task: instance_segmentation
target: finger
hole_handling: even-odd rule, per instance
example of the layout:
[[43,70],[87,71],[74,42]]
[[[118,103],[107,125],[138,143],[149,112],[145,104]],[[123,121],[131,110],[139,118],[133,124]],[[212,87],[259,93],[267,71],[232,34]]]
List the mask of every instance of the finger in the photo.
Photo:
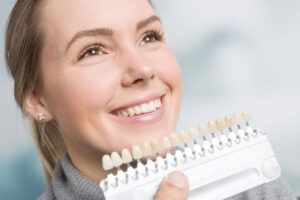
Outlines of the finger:
[[189,185],[187,177],[181,172],[177,171],[173,172],[171,172],[162,182],[159,187],[154,197],[155,200],[186,200],[188,197],[189,189]]

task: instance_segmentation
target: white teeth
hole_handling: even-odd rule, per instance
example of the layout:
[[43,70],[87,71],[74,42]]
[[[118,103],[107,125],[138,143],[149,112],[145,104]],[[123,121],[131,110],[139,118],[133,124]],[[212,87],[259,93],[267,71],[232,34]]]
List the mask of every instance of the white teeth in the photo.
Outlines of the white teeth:
[[124,164],[128,164],[128,163],[132,162],[133,159],[132,158],[130,151],[127,149],[123,149],[122,152],[122,160]]
[[114,165],[113,164],[111,157],[108,155],[104,155],[102,158],[102,164],[103,168],[105,171],[110,170],[112,169]]
[[142,113],[146,113],[149,112],[149,108],[148,104],[145,103],[141,105],[141,109]]
[[199,132],[201,136],[205,136],[206,135],[208,131],[206,127],[202,124],[200,124],[199,127]]
[[162,147],[160,143],[155,140],[154,139],[151,143],[152,149],[154,154],[155,153],[160,153],[162,151]]
[[215,122],[212,120],[211,119],[208,123],[208,127],[207,125],[208,129],[208,132],[213,133],[217,132],[217,128]]
[[173,147],[175,147],[180,143],[180,139],[175,133],[171,133],[170,137],[171,141]]
[[150,101],[150,103],[148,105],[149,111],[153,111],[156,110],[156,105],[155,107],[154,101]]
[[161,100],[160,99],[156,99],[154,102],[156,106],[156,108],[160,108],[161,106]]
[[144,157],[148,157],[152,155],[152,149],[150,143],[146,142],[145,142],[143,146],[143,151]]
[[147,103],[143,103],[143,104],[132,107],[125,110],[124,110],[117,112],[117,115],[123,117],[130,117],[136,115],[138,115],[144,113],[148,113],[154,111],[159,108],[161,107],[161,101],[160,99],[156,99]]
[[251,114],[247,111],[242,111],[241,114],[244,120],[247,122],[251,120]]
[[113,152],[111,155],[111,159],[113,163],[114,167],[118,167],[122,165],[123,164],[122,160],[120,156],[117,152]]
[[216,127],[220,130],[218,131],[223,131],[221,130],[225,129],[225,122],[221,119],[223,118],[219,118],[215,121]]
[[135,106],[134,109],[135,114],[137,114],[137,115],[142,113],[140,106]]
[[182,131],[180,131],[179,135],[181,139],[182,142],[187,143],[189,142],[190,138],[190,137],[186,132]]
[[166,150],[170,149],[172,146],[170,139],[168,137],[164,137],[163,140],[163,149]]
[[143,154],[140,146],[138,145],[134,145],[132,148],[132,157],[136,160],[138,160],[142,158],[143,156]]

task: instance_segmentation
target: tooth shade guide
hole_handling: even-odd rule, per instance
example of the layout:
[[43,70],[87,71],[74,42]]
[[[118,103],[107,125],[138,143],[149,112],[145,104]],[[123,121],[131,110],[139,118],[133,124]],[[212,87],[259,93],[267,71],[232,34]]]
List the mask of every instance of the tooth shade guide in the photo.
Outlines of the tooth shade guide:
[[[158,185],[163,178],[171,171],[178,169],[183,171],[189,178],[191,184],[191,188],[204,187],[209,183],[211,193],[211,197],[216,199],[216,195],[219,195],[217,199],[221,199],[225,197],[224,192],[227,194],[226,198],[242,192],[239,188],[241,184],[247,187],[254,187],[275,179],[280,172],[265,179],[264,162],[268,159],[275,157],[267,142],[263,147],[262,145],[267,139],[263,132],[258,129],[253,129],[249,127],[245,127],[243,122],[241,125],[242,130],[249,130],[251,139],[247,141],[246,140],[238,144],[231,140],[232,146],[225,144],[232,139],[228,136],[231,134],[237,134],[239,131],[234,124],[232,131],[227,132],[227,126],[222,130],[215,131],[215,138],[211,134],[203,135],[205,139],[205,144],[195,144],[192,152],[187,151],[190,149],[179,147],[183,144],[181,140],[181,143],[175,146],[178,150],[172,153],[167,153],[166,157],[171,161],[163,165],[158,164],[158,171],[154,174],[149,169],[149,177],[144,177],[140,172],[135,180],[130,178],[128,184],[114,188],[110,187],[108,190],[104,190],[104,194],[107,199],[131,199],[134,194],[142,194],[143,199],[150,199],[155,192],[155,188],[151,189],[149,185]],[[221,187],[214,187],[219,185],[217,181],[225,178],[232,184],[231,189],[225,190]],[[207,196],[200,196],[204,193],[198,191],[195,193],[191,192],[189,198],[194,194],[200,195],[190,199],[208,199]],[[218,144],[216,139],[222,141],[223,148],[218,150]],[[254,184],[248,182],[253,180],[257,177],[258,182]],[[235,178],[242,178],[246,181],[237,182]],[[210,145],[213,140],[216,148],[212,149]],[[255,176],[247,176],[253,171],[255,171]],[[229,175],[231,172],[235,173],[232,180]],[[229,173],[219,173],[223,170],[229,170]],[[243,153],[246,151],[253,156],[247,156]],[[254,138],[252,133],[258,133],[258,136]],[[237,170],[247,170],[248,173],[243,173],[246,171],[235,171]],[[207,183],[203,184],[202,180],[207,180]],[[162,159],[165,163],[167,159]],[[228,192],[233,192],[229,196]],[[199,186],[200,181],[203,185]],[[260,154],[254,153],[259,151]],[[189,156],[191,154],[196,156]],[[276,168],[280,170],[281,167]],[[230,162],[226,163],[225,160]],[[162,149],[168,149],[167,147]],[[217,177],[211,176],[216,175]],[[272,163],[277,163],[273,161]],[[132,169],[132,167],[127,168]]]

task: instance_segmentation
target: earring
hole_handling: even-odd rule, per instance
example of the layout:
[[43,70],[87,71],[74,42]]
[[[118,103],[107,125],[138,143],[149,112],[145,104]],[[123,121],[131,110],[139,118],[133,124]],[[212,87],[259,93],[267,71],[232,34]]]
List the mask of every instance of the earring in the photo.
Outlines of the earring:
[[44,122],[46,119],[46,114],[42,112],[38,114],[38,118],[40,122]]

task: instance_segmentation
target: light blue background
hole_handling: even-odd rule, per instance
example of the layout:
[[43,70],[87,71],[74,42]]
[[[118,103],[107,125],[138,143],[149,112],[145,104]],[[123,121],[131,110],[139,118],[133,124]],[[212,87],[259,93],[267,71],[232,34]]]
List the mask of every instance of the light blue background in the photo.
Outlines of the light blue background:
[[[242,109],[246,109],[252,112],[254,118],[252,124],[261,127],[267,131],[282,168],[283,175],[296,192],[300,196],[300,162],[299,158],[300,148],[300,105],[300,58],[299,54],[300,50],[300,1],[294,0],[281,1],[277,0],[246,0],[242,1],[236,0],[219,1],[215,0],[169,0],[159,1],[154,1],[157,10],[163,21],[168,42],[176,55],[181,65],[184,76],[184,94],[182,111],[178,128],[186,128]],[[13,84],[6,71],[4,59],[4,35],[6,20],[14,2],[10,0],[0,0],[0,123],[1,127],[0,152],[0,200],[25,199],[35,199],[43,190],[43,179],[38,156],[35,152],[28,125],[17,108],[13,96]]]

